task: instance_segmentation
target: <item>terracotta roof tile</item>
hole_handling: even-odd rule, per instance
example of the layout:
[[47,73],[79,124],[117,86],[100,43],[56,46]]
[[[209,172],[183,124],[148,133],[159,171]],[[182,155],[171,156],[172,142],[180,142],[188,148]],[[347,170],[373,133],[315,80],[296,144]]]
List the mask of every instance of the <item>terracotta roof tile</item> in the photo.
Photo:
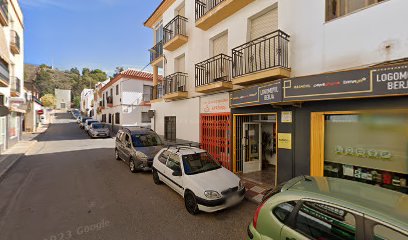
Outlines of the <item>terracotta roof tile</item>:
[[[127,69],[118,74],[115,78],[111,79],[106,85],[101,88],[101,92],[105,90],[113,84],[122,78],[129,78],[139,80],[148,80],[153,81],[153,74],[149,72],[140,71],[133,69]],[[159,81],[161,81],[163,80],[163,76],[161,75],[159,75]]]

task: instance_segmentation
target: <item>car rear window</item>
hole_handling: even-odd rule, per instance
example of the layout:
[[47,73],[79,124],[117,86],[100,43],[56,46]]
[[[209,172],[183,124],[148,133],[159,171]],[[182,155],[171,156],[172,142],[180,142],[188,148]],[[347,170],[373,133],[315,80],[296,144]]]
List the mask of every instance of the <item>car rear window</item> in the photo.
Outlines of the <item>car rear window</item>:
[[291,201],[289,202],[285,202],[280,204],[273,209],[273,214],[283,223],[285,222],[295,207],[296,206],[296,202],[295,201]]

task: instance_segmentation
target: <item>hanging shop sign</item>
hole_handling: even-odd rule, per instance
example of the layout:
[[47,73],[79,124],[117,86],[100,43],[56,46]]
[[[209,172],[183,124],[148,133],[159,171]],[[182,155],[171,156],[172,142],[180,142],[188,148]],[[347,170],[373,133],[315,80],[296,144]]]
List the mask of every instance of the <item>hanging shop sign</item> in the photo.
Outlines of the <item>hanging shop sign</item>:
[[221,113],[225,113],[230,112],[229,99],[229,94],[227,93],[223,93],[221,94],[211,95],[203,97],[201,97],[200,102],[201,100],[200,107],[200,113],[203,114]]
[[283,80],[283,102],[300,101],[323,100],[329,99],[370,97],[396,95],[408,95],[408,64],[405,65],[396,65],[378,68],[371,68],[348,71],[332,73],[301,77],[291,79]]
[[281,79],[267,84],[249,87],[244,89],[231,92],[230,97],[230,104],[232,108],[237,107],[241,107],[257,105],[278,103],[282,101],[282,88]]

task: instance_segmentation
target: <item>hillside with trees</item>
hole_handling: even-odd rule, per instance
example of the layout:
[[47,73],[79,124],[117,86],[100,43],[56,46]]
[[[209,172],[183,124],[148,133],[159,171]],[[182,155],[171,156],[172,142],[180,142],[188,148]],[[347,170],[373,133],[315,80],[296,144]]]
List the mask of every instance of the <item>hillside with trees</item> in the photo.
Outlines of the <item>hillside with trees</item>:
[[96,83],[104,81],[108,78],[107,74],[103,71],[98,69],[94,69],[84,68],[80,71],[79,69],[75,68],[69,70],[61,71],[63,70],[54,69],[44,64],[39,66],[29,64],[25,64],[25,79],[33,82],[36,87],[38,88],[42,96],[49,94],[54,94],[54,88],[63,89],[67,89],[71,90],[74,107],[79,107],[80,103],[80,94],[84,88],[93,88]]

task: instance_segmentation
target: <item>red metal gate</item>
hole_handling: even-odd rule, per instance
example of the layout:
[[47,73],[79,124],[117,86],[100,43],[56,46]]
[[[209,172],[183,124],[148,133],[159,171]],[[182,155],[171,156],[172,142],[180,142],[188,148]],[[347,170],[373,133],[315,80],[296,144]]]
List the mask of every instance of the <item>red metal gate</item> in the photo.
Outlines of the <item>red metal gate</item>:
[[223,113],[219,114],[201,114],[201,142],[202,148],[206,150],[227,169],[231,169],[231,160],[230,156],[231,150],[231,117],[230,113]]

